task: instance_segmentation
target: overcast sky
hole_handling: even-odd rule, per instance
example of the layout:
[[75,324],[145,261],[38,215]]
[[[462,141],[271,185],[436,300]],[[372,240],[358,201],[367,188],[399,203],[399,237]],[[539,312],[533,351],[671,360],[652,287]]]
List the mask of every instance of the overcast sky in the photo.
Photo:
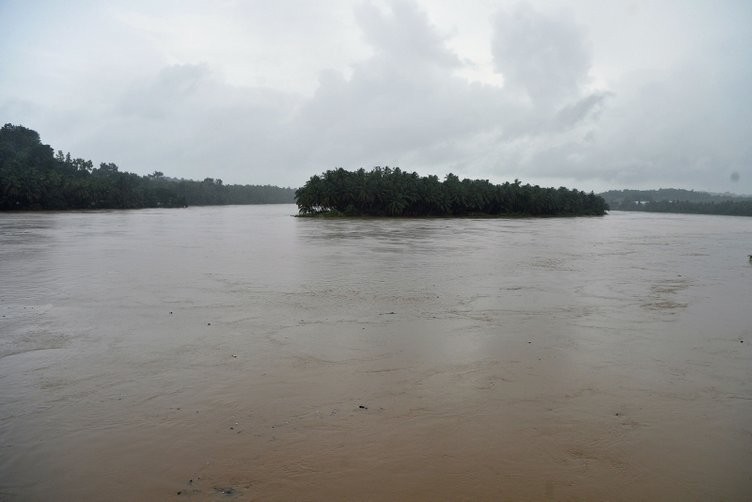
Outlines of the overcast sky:
[[167,175],[198,179],[213,177],[232,183],[299,186],[312,175],[337,166],[352,169],[389,165],[422,174],[455,175],[501,182],[518,178],[528,183],[586,189],[678,187],[752,194],[752,1],[672,0],[627,1],[577,0],[566,1],[446,0],[377,1],[343,0],[120,0],[0,0],[0,121],[36,129],[46,144],[96,162],[115,162],[124,170],[145,174],[158,170]]

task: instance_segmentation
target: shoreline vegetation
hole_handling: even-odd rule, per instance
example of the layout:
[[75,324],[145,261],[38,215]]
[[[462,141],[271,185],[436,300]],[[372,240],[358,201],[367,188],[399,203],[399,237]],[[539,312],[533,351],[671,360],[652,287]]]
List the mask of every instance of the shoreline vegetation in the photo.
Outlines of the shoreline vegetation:
[[71,156],[42,143],[38,133],[21,125],[5,124],[0,130],[0,211],[172,208],[212,205],[281,204],[298,204],[299,216],[368,217],[525,217],[604,215],[608,210],[741,216],[752,216],[752,196],[717,194],[672,188],[655,190],[613,190],[597,194],[564,188],[545,188],[516,181],[495,185],[486,180],[460,179],[452,173],[442,181],[434,175],[424,177],[395,168],[377,167],[371,170],[347,171],[341,168],[313,176],[299,189],[265,185],[225,185],[221,179],[206,178],[201,181],[169,177],[158,171],[143,176],[120,170],[115,163],[101,163],[96,169],[91,161]]
[[171,208],[191,206],[245,204],[290,204],[294,202],[294,189],[267,185],[224,185],[221,179],[206,178],[202,181],[171,178],[158,171],[144,176],[122,171],[113,163],[102,163],[96,169],[90,160],[75,158],[58,150],[56,154],[50,146],[42,143],[37,132],[19,125],[5,124],[0,131],[0,210],[54,210]]
[[605,200],[597,195],[563,187],[556,189],[521,184],[519,180],[498,185],[482,180],[459,179],[455,174],[448,174],[442,182],[436,175],[421,177],[416,172],[409,173],[398,168],[377,167],[368,172],[362,168],[353,172],[340,168],[312,176],[295,194],[300,216],[391,217],[424,217],[565,216],[603,216],[609,208]]
[[724,215],[729,216],[752,216],[752,197],[729,194],[714,194],[706,192],[697,192],[693,190],[673,189],[659,189],[657,190],[613,190],[598,194],[605,199],[612,209],[626,211],[692,214]]

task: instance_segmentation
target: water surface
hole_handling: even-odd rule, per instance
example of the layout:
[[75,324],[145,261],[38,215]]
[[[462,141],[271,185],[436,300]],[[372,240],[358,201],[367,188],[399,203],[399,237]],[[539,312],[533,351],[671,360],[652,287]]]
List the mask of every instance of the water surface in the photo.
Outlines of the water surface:
[[603,218],[502,219],[293,219],[294,206],[238,206],[168,210],[1,214],[0,223],[0,500],[303,500],[358,499],[749,500],[752,496],[752,293],[752,218],[614,212]]

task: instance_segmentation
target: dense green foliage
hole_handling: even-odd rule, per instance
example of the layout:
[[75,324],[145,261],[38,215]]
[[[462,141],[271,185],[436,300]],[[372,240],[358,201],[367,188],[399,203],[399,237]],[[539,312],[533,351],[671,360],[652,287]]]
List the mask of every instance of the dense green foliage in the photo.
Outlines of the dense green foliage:
[[240,185],[224,185],[222,181],[209,178],[199,181],[169,178],[158,172],[145,176],[120,171],[117,165],[110,163],[102,163],[95,169],[91,161],[65,155],[59,150],[56,155],[50,145],[42,144],[38,133],[25,127],[6,124],[0,131],[0,210],[43,209],[83,209],[165,207],[180,207],[188,205],[254,204],[273,203],[293,203],[294,189],[270,186]]
[[608,207],[603,199],[593,194],[564,188],[542,188],[538,186],[523,185],[518,181],[496,185],[486,180],[461,180],[453,174],[448,174],[443,182],[436,176],[421,177],[416,173],[409,173],[398,169],[376,167],[368,173],[363,168],[353,173],[342,169],[330,170],[310,178],[303,187],[297,190],[295,196],[301,214],[331,213],[349,215],[390,216],[456,216],[479,215],[527,215],[542,216],[565,215],[603,215]]
[[614,190],[600,194],[609,204],[613,209],[633,211],[706,214],[752,216],[752,198],[729,194],[715,194],[679,189],[661,189],[656,190]]

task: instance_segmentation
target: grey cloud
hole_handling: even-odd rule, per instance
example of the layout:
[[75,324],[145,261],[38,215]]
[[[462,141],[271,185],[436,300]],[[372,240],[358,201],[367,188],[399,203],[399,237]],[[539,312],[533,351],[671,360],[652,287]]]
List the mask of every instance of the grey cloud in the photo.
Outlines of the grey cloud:
[[[162,69],[157,75],[134,82],[113,105],[92,120],[104,125],[77,145],[97,158],[116,162],[126,169],[141,172],[162,171],[170,175],[197,178],[208,176],[243,182],[268,182],[251,173],[267,172],[285,162],[284,153],[289,151],[291,138],[283,134],[289,127],[289,120],[300,101],[300,97],[265,88],[232,87],[215,77],[208,65],[173,65]],[[291,177],[275,177],[283,184],[298,183]]]
[[554,102],[578,96],[582,86],[586,81],[591,62],[590,51],[581,29],[569,17],[555,17],[537,11],[528,4],[521,3],[511,12],[500,12],[495,19],[495,29],[492,45],[495,68],[504,75],[505,83],[523,90],[535,101]]
[[455,67],[461,65],[460,58],[445,48],[443,39],[429,23],[427,15],[412,2],[395,0],[389,4],[391,12],[386,14],[371,3],[365,3],[355,9],[356,17],[367,42],[382,56],[388,56],[392,64],[421,65],[428,64]]
[[[241,172],[273,172],[274,182],[293,185],[301,183],[312,173],[340,165],[350,168],[397,163],[408,169],[429,172],[488,173],[502,178],[507,170],[518,170],[523,164],[498,154],[497,144],[529,135],[529,145],[560,130],[589,120],[605,96],[569,96],[573,103],[541,108],[518,103],[505,88],[470,83],[452,73],[460,63],[424,13],[411,3],[394,2],[389,13],[365,3],[355,15],[373,51],[372,56],[354,65],[349,79],[334,69],[321,72],[317,91],[310,99],[258,87],[233,87],[221,81],[207,64],[171,65],[151,77],[140,79],[124,91],[112,110],[104,110],[106,130],[92,136],[82,146],[128,168],[148,171],[178,172],[191,177],[212,176],[231,180]],[[117,159],[106,152],[121,152]]]
[[369,47],[345,72],[342,67],[321,71],[310,95],[255,85],[230,85],[216,62],[150,65],[139,72],[103,78],[90,87],[83,79],[68,84],[81,86],[85,99],[49,104],[22,92],[0,97],[0,115],[38,130],[53,147],[67,149],[77,156],[118,163],[123,169],[144,173],[158,170],[174,176],[221,178],[228,182],[300,185],[312,174],[336,166],[352,168],[389,164],[424,173],[453,173],[502,181],[516,177],[534,183],[573,184],[579,188],[660,185],[752,192],[752,106],[746,96],[752,85],[752,40],[744,22],[736,22],[734,30],[716,30],[712,44],[698,45],[687,60],[676,60],[662,69],[629,73],[608,81],[608,90],[593,91],[588,87],[592,61],[587,32],[570,16],[535,10],[525,4],[492,17],[491,46],[497,70],[505,75],[503,88],[466,81],[457,70],[467,63],[450,49],[447,40],[414,3],[394,2],[385,9],[368,3],[357,8],[354,17]]
[[565,106],[556,113],[555,121],[558,126],[566,128],[574,126],[589,117],[596,119],[606,104],[606,100],[614,95],[612,92],[594,92],[570,104]]
[[[301,107],[296,123],[298,137],[308,139],[310,147],[304,163],[323,166],[344,165],[351,167],[390,163],[412,159],[417,161],[409,169],[426,169],[436,158],[427,152],[440,150],[446,154],[441,163],[455,162],[468,138],[501,124],[506,106],[501,91],[494,87],[471,84],[450,72],[460,61],[446,48],[443,40],[430,25],[426,16],[410,3],[393,3],[391,14],[385,14],[370,4],[363,7],[358,17],[374,50],[374,56],[355,65],[349,80],[334,71],[322,72],[317,93]],[[409,41],[415,35],[417,41],[411,50]]]
[[178,108],[188,106],[194,98],[200,96],[199,87],[210,84],[210,71],[208,65],[195,65],[186,64],[170,66],[162,69],[156,77],[149,82],[141,83],[125,92],[120,102],[119,111],[125,116],[133,114],[152,119],[163,118],[179,113]]
[[[637,75],[620,83],[620,92],[610,97],[607,106],[601,109],[597,123],[585,121],[566,131],[553,135],[531,147],[532,155],[525,160],[525,169],[535,176],[553,177],[564,173],[575,180],[596,180],[602,186],[698,186],[708,190],[724,191],[732,188],[729,184],[731,172],[738,172],[742,179],[752,166],[752,148],[744,138],[752,137],[752,125],[741,117],[749,115],[734,106],[735,97],[726,90],[746,82],[752,86],[752,80],[742,72],[727,74],[728,79],[719,85],[714,76],[703,67],[691,65],[668,74]],[[716,63],[717,72],[722,68]]]

